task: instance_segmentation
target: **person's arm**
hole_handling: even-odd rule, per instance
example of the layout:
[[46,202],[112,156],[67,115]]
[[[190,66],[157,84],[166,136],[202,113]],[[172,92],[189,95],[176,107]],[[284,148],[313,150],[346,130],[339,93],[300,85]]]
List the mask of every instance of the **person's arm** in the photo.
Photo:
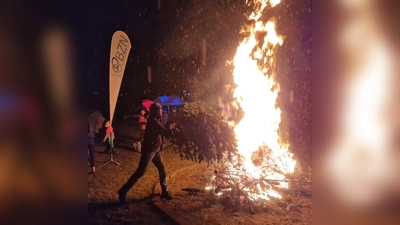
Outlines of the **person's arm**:
[[170,129],[166,128],[166,126],[162,124],[162,123],[157,120],[156,121],[156,125],[161,131],[164,136],[172,136],[172,133]]
[[106,141],[108,136],[109,136],[110,132],[110,131],[107,127],[105,136],[104,138],[103,141],[104,143]]

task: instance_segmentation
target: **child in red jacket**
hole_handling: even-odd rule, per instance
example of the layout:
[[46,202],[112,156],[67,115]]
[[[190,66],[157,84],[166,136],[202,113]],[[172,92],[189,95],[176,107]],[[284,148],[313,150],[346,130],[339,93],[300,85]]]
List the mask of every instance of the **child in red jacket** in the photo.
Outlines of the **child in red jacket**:
[[103,141],[104,142],[108,141],[106,150],[103,152],[107,153],[111,153],[110,150],[111,150],[114,155],[116,153],[114,149],[114,141],[115,137],[112,126],[111,125],[110,121],[107,121],[105,124],[106,129],[106,133],[104,138]]

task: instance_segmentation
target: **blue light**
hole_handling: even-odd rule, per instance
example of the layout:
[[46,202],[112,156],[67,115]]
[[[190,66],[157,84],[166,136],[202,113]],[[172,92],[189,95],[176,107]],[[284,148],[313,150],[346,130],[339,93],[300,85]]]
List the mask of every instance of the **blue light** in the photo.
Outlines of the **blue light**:
[[174,99],[173,102],[175,103],[179,103],[180,101],[180,99]]
[[160,100],[161,99],[163,101],[167,101],[168,99],[168,97],[166,96],[161,96]]

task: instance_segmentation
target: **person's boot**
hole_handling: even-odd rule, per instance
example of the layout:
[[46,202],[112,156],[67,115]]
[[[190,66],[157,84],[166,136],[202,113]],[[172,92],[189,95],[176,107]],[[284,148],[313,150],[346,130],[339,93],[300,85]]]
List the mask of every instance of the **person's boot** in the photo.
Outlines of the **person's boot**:
[[126,195],[128,194],[121,189],[120,190],[119,188],[118,193],[119,200],[122,205],[125,204],[126,200]]
[[161,198],[163,198],[167,200],[172,200],[173,198],[167,191],[163,191],[161,195]]

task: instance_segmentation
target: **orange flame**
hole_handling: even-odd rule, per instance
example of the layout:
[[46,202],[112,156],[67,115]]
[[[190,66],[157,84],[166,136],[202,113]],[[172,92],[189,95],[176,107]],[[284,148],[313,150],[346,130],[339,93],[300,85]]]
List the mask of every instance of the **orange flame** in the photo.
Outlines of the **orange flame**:
[[[233,61],[234,68],[233,72],[234,82],[238,85],[234,92],[234,97],[240,105],[244,112],[244,117],[239,123],[235,125],[235,131],[238,145],[237,149],[240,156],[240,168],[236,165],[230,165],[231,171],[237,171],[233,176],[240,180],[243,176],[247,179],[264,179],[280,181],[280,187],[288,188],[288,183],[284,182],[285,178],[284,174],[293,173],[296,162],[292,159],[292,155],[288,150],[289,145],[281,142],[278,131],[281,120],[281,110],[276,107],[276,101],[280,88],[273,76],[267,74],[274,74],[275,52],[277,46],[283,44],[283,38],[276,33],[275,28],[275,23],[271,21],[264,23],[260,19],[264,9],[268,6],[274,7],[275,5],[279,4],[280,0],[254,0],[255,9],[247,19],[254,20],[254,24],[245,31],[248,35],[239,45]],[[260,181],[256,186],[257,191],[248,192],[253,199],[269,199],[268,196],[281,197],[266,181]],[[258,158],[259,163],[255,165],[252,159],[252,154],[267,146],[271,151],[267,158]],[[275,167],[281,170],[281,174],[268,168],[268,166]],[[266,34],[262,40],[256,39],[260,37],[259,33]]]

